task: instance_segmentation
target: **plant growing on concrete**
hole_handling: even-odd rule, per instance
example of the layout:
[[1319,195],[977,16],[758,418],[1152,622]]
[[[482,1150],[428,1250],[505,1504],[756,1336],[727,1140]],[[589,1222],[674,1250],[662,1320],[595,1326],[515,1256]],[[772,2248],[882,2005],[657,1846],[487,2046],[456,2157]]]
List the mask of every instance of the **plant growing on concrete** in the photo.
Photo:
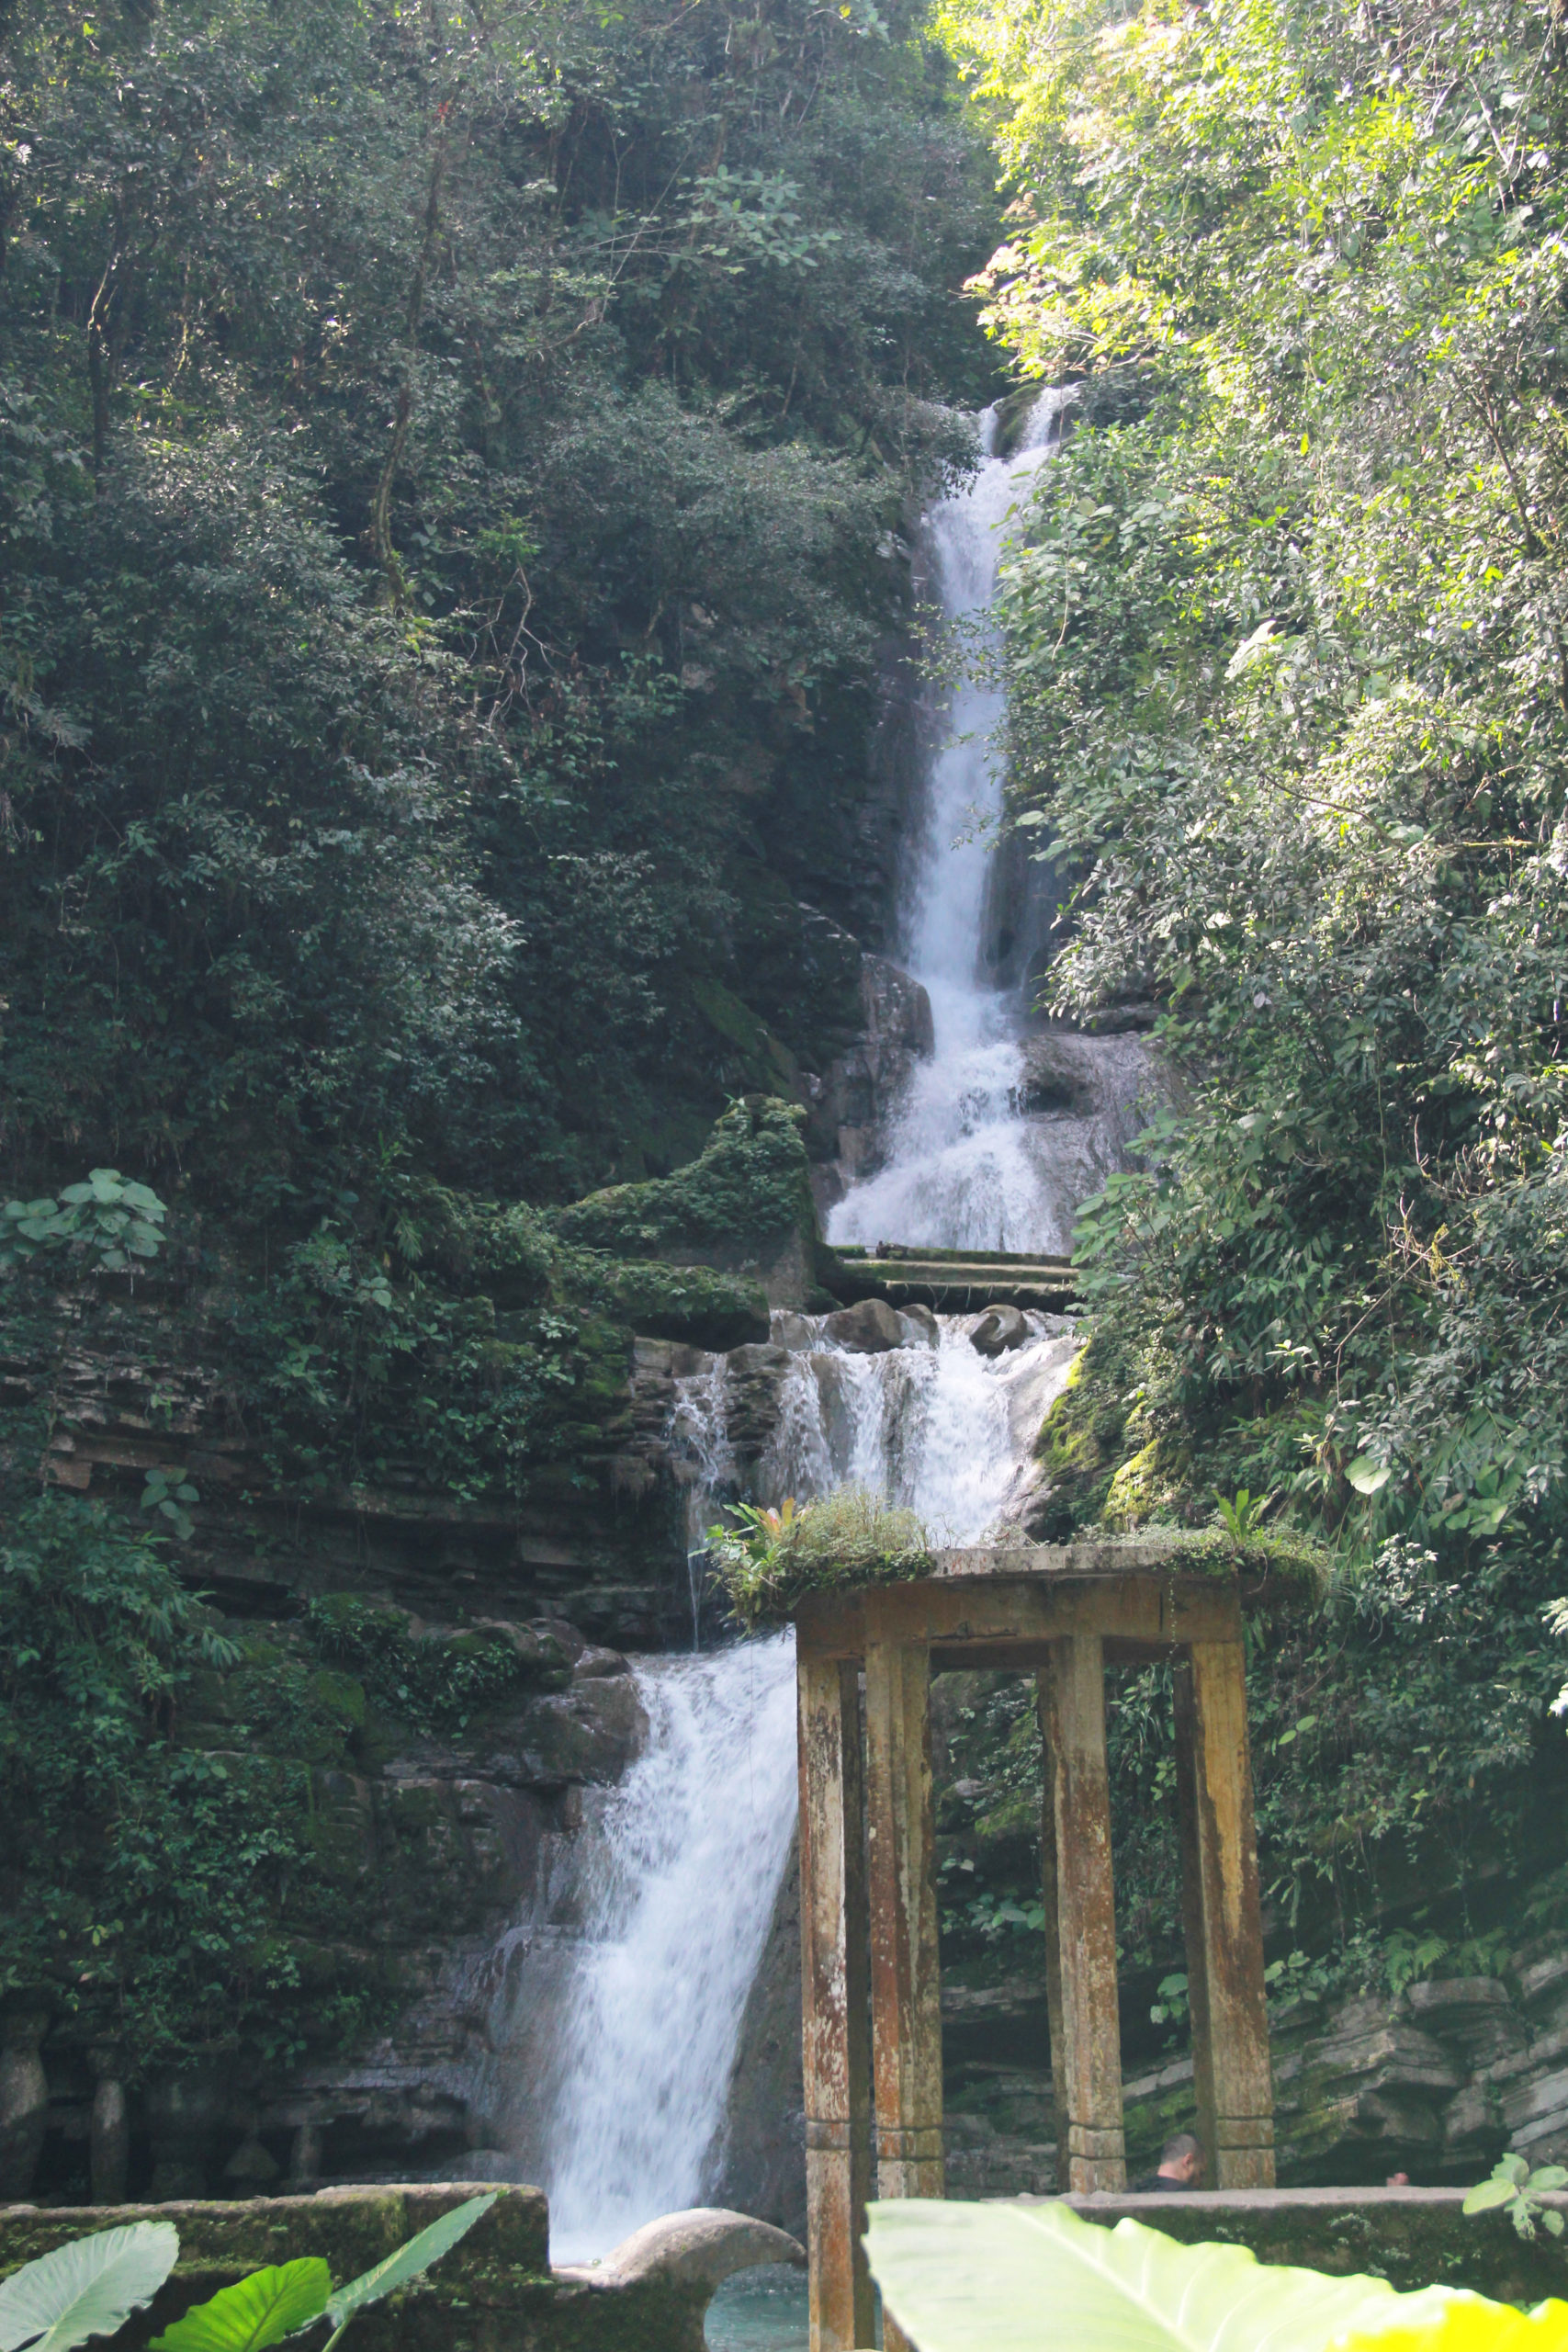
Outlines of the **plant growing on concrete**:
[[1532,2170],[1524,2157],[1509,2153],[1499,2161],[1487,2179],[1470,2188],[1461,2209],[1468,2215],[1504,2207],[1520,2238],[1533,2240],[1538,2222],[1553,2238],[1563,2235],[1564,2222],[1562,2213],[1542,2204],[1542,2193],[1568,2187],[1568,2169],[1555,2164]]
[[734,1507],[731,1521],[707,1530],[708,1556],[736,1613],[747,1626],[788,1617],[806,1591],[848,1588],[910,1578],[929,1573],[932,1565],[932,1542],[916,1514],[858,1487],[849,1487],[800,1505],[789,1498],[777,1510],[744,1504]]
[[1259,1532],[1265,1511],[1273,1496],[1255,1496],[1245,1487],[1237,1491],[1233,1499],[1228,1499],[1222,1494],[1216,1495],[1218,1516],[1234,1546],[1238,1549]]
[[[265,2268],[233,2283],[186,2312],[152,2340],[148,2352],[262,2352],[324,2319],[333,2326],[322,2351],[333,2352],[355,2314],[410,2284],[450,2251],[497,2200],[493,2190],[470,2199],[430,2224],[371,2269],[334,2290],[326,2260],[311,2256]],[[70,2352],[92,2337],[116,2334],[131,2313],[151,2302],[172,2271],[179,2252],[179,2235],[173,2222],[141,2222],[71,2241],[22,2267],[0,2284],[0,2352]]]
[[1037,2208],[912,2199],[874,2204],[868,2217],[868,2256],[886,2307],[918,2352],[1035,2352],[1047,2312],[1051,2339],[1083,2352],[1562,2352],[1568,2344],[1568,2302],[1548,2301],[1529,2315],[1463,2290],[1437,2287],[1404,2295],[1373,2276],[1333,2278],[1305,2268],[1260,2264],[1246,2248],[1213,2244],[1185,2245],[1130,2219],[1107,2231],[1056,2203]]

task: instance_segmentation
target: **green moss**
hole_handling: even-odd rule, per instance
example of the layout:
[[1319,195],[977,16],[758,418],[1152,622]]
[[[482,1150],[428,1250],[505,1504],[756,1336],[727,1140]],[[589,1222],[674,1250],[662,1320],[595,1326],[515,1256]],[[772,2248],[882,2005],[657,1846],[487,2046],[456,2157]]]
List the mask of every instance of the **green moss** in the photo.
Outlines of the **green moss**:
[[638,1334],[679,1340],[716,1351],[767,1340],[770,1328],[768,1301],[761,1285],[703,1267],[669,1266],[658,1261],[642,1261],[613,1263],[605,1277],[605,1288],[618,1311]]
[[1156,1438],[1120,1464],[1112,1476],[1100,1513],[1107,1526],[1132,1528],[1152,1516],[1169,1491],[1161,1472],[1161,1443]]
[[719,1120],[698,1159],[667,1178],[612,1187],[549,1215],[550,1227],[560,1240],[623,1259],[649,1259],[685,1248],[754,1247],[760,1241],[797,1230],[816,1234],[803,1136],[804,1114],[795,1104],[757,1095],[737,1103]]

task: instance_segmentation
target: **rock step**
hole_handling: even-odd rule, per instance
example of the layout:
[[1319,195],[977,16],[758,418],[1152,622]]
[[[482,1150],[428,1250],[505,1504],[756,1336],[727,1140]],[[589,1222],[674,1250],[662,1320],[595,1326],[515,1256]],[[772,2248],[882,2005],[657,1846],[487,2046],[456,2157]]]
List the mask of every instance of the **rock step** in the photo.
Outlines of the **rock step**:
[[1051,1268],[1067,1274],[1071,1270],[1071,1259],[1038,1253],[984,1252],[972,1250],[944,1249],[932,1246],[884,1243],[873,1248],[864,1245],[833,1244],[830,1254],[847,1264],[873,1263],[882,1265],[892,1263],[947,1264],[992,1268]]

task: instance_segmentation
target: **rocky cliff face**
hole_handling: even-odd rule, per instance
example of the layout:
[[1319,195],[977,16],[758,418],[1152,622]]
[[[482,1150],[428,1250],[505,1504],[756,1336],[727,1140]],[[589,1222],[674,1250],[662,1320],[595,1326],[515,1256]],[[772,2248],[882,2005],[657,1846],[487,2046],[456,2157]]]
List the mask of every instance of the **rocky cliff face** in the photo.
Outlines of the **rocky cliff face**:
[[[1279,2175],[1281,2186],[1378,2184],[1398,2170],[1424,2184],[1480,2179],[1506,2148],[1540,2165],[1568,2157],[1568,1948],[1558,1942],[1522,1946],[1504,1977],[1442,1979],[1411,1984],[1397,2001],[1365,1996],[1329,2005],[1298,2000],[1281,2010],[1272,2031]],[[1024,1976],[977,1993],[957,1985],[943,1990],[951,2193],[985,2196],[1051,2192],[1055,2187],[1055,2124],[1041,1984]],[[1185,2056],[1130,2076],[1125,2085],[1130,2173],[1152,2169],[1166,2137],[1195,2126],[1191,2061]]]

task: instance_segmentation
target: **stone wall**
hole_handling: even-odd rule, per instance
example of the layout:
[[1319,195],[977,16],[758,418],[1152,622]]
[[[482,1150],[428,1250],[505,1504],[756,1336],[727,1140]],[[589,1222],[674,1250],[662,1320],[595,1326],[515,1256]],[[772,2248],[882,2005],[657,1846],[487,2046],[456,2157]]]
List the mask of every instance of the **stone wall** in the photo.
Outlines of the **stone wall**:
[[[1295,2188],[1292,2189],[1074,2198],[1067,2200],[1085,2219],[1109,2226],[1129,2217],[1186,2243],[1213,2242],[1247,2246],[1262,2263],[1306,2267],[1337,2276],[1362,2273],[1383,2278],[1402,2293],[1439,2283],[1527,2305],[1562,2293],[1568,2282],[1561,2244],[1543,2233],[1532,2242],[1522,2242],[1502,2212],[1464,2218],[1459,2189]],[[1551,2195],[1545,2202],[1568,2211],[1568,2199]]]

